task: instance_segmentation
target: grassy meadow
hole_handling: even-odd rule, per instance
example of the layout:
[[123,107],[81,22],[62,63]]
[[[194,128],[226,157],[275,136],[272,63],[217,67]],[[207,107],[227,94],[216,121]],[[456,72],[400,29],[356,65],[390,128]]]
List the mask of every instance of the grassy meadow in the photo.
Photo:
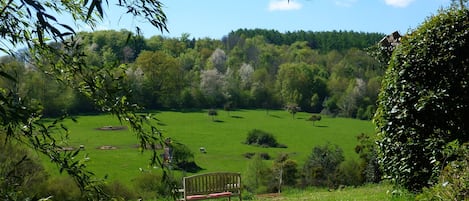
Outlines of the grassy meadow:
[[[353,119],[324,117],[313,125],[312,121],[306,121],[311,114],[301,112],[296,114],[294,119],[287,111],[277,110],[267,112],[263,110],[241,110],[228,112],[219,110],[214,122],[206,111],[194,112],[178,112],[168,111],[155,113],[156,117],[159,121],[158,126],[162,131],[165,137],[171,137],[173,140],[187,145],[195,155],[195,162],[204,169],[200,172],[231,171],[245,173],[249,160],[242,155],[249,152],[266,152],[274,159],[279,153],[287,153],[301,165],[309,155],[313,147],[317,145],[322,145],[328,142],[339,145],[343,149],[346,160],[359,157],[353,151],[357,143],[356,136],[361,133],[372,134],[374,129],[371,122]],[[138,141],[131,131],[125,130],[102,131],[96,129],[106,126],[116,126],[120,125],[119,121],[110,115],[98,115],[96,116],[79,116],[76,123],[71,121],[64,122],[70,131],[70,138],[67,146],[76,147],[85,145],[85,151],[77,157],[88,157],[88,168],[101,178],[106,177],[110,180],[117,180],[128,185],[142,171],[158,171],[154,168],[148,166],[150,156],[149,152],[141,153],[136,147]],[[252,146],[244,144],[248,132],[253,129],[259,129],[269,132],[274,135],[279,143],[287,145],[288,148],[265,148]],[[105,150],[97,149],[102,146],[112,146],[117,148],[112,150]],[[199,151],[199,147],[205,147],[207,154]],[[50,164],[46,163],[51,171],[55,169]]]

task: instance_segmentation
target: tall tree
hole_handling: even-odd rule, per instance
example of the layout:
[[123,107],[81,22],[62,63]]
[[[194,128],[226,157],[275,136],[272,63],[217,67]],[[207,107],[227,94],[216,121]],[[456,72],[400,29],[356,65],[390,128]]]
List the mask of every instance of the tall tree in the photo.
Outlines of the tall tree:
[[208,104],[212,106],[212,107],[215,106],[223,101],[223,90],[222,92],[223,86],[223,74],[219,73],[217,69],[214,69],[210,70],[206,70],[201,72],[200,77],[200,88],[204,95],[208,101]]
[[146,97],[146,105],[154,109],[161,107],[166,107],[168,108],[177,105],[170,105],[176,100],[183,88],[184,81],[183,80],[183,72],[179,65],[177,60],[170,55],[162,51],[157,51],[153,52],[147,51],[143,51],[136,60],[134,68],[142,70],[144,90],[143,93],[137,96]]

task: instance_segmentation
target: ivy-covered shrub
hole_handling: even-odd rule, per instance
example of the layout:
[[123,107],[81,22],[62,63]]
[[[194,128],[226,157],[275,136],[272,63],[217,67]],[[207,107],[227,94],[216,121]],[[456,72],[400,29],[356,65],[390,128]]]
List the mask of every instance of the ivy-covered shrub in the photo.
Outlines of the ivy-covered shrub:
[[401,44],[395,49],[385,76],[379,96],[378,107],[374,120],[379,132],[380,161],[388,178],[412,191],[420,191],[423,187],[428,186],[435,182],[443,166],[450,161],[445,161],[442,152],[445,144],[454,140],[465,142],[469,141],[469,17],[469,11],[465,9],[453,9],[441,10],[437,15],[430,18],[414,31],[401,39]]

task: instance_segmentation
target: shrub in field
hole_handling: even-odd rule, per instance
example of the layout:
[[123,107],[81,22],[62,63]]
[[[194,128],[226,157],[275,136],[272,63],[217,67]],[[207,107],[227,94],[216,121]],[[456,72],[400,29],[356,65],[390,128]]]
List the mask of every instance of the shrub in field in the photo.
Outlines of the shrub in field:
[[50,197],[54,200],[71,201],[86,200],[86,199],[82,197],[80,190],[74,181],[73,178],[67,176],[65,177],[55,177],[50,179],[46,182],[42,184],[40,188],[40,192],[37,197],[45,198]]
[[351,186],[358,186],[363,184],[365,180],[364,181],[363,174],[363,168],[364,168],[360,163],[355,160],[348,160],[343,162],[339,165],[338,172],[338,182],[340,185]]
[[119,181],[114,181],[105,185],[104,184],[103,191],[113,200],[131,200],[136,198],[136,195],[134,191]]
[[172,188],[170,187],[179,185],[174,181],[178,180],[173,178],[169,177],[164,177],[158,173],[147,172],[143,172],[134,179],[134,186],[136,191],[139,196],[143,198],[152,199],[158,197],[168,197],[172,196],[171,192]]
[[319,121],[321,120],[321,116],[316,114],[312,114],[308,120],[308,121],[312,121],[313,122],[313,126],[314,126],[314,122]]
[[245,189],[250,192],[255,193],[263,193],[267,192],[267,185],[269,181],[271,181],[272,176],[272,172],[263,161],[260,155],[256,154],[253,159],[248,164],[247,170],[246,171],[244,175],[244,179],[243,181]]
[[173,168],[184,170],[184,171],[194,173],[199,171],[203,169],[200,167],[195,163],[194,156],[193,152],[185,145],[181,143],[173,143],[171,144],[172,152],[172,163],[175,167]]
[[299,176],[298,165],[296,161],[289,159],[289,158],[288,154],[280,154],[274,161],[272,169],[272,172],[274,181],[269,185],[273,192],[281,192],[282,186],[296,186],[298,177]]
[[311,154],[308,158],[304,165],[301,178],[303,186],[320,186],[335,187],[337,184],[337,173],[339,165],[344,161],[343,151],[339,146],[328,143],[322,146],[318,146],[314,147]]
[[285,148],[288,146],[281,144],[279,144],[274,136],[270,133],[268,133],[264,131],[256,129],[252,129],[248,134],[245,143],[251,145],[255,145],[263,147],[274,147]]

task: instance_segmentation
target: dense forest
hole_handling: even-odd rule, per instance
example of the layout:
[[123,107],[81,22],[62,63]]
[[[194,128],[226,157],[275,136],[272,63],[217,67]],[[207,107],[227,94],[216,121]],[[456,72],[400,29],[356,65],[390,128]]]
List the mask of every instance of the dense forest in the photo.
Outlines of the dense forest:
[[[366,50],[383,38],[385,34],[347,31],[317,32],[307,32],[303,31],[282,33],[274,30],[254,29],[241,29],[231,32],[220,40],[207,38],[191,39],[189,34],[184,34],[177,38],[168,38],[156,35],[146,39],[127,30],[116,31],[112,30],[79,33],[80,44],[85,53],[87,67],[110,72],[109,76],[125,80],[126,86],[120,86],[131,91],[132,97],[126,97],[134,102],[144,106],[146,110],[223,108],[227,109],[242,108],[255,108],[278,109],[293,105],[304,111],[364,119],[370,119],[376,108],[376,102],[381,80],[385,70],[383,66],[369,55]],[[15,57],[2,57],[0,61],[4,67],[19,83],[8,87],[8,83],[0,83],[2,87],[14,88],[20,96],[34,102],[40,102],[44,116],[55,116],[63,113],[76,114],[97,112],[91,102],[72,89],[64,87],[63,80],[47,80],[47,70],[40,72],[25,51],[19,51]],[[41,61],[52,65],[54,61]]]

